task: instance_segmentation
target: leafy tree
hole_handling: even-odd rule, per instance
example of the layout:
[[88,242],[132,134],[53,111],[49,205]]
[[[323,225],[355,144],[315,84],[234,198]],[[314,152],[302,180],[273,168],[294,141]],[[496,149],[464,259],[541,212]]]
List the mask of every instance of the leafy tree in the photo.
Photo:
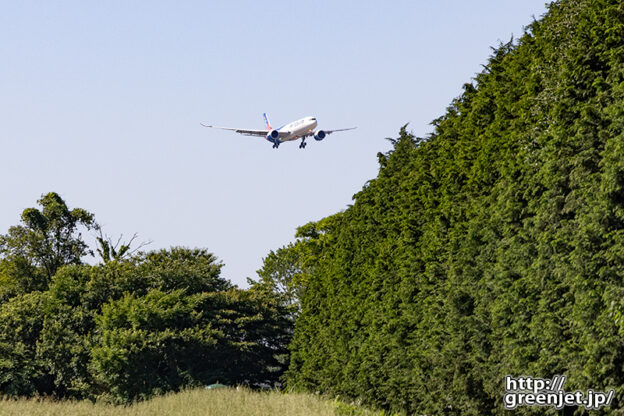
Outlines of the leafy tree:
[[297,304],[303,286],[297,283],[302,273],[300,261],[300,254],[297,250],[296,245],[291,243],[287,246],[281,248],[276,251],[271,251],[264,260],[262,268],[256,272],[260,278],[259,283],[251,280],[248,282],[258,288],[261,286],[265,287],[268,291],[278,296],[282,303],[286,305],[293,305]]
[[21,217],[21,225],[10,227],[7,234],[0,236],[0,274],[5,284],[11,286],[22,292],[40,289],[45,289],[56,272],[61,266],[69,264],[81,264],[81,258],[88,254],[92,254],[79,231],[80,225],[89,230],[97,227],[93,215],[81,208],[69,209],[63,199],[57,193],[51,192],[43,196],[38,202],[42,209],[28,208],[23,211]]
[[30,396],[36,393],[50,393],[52,389],[51,377],[47,376],[44,368],[36,358],[36,347],[43,325],[42,309],[45,302],[45,295],[40,292],[33,292],[12,298],[11,300],[0,305],[0,391],[5,394]]
[[289,337],[287,329],[289,324],[280,310],[271,300],[236,289],[225,292],[185,295],[183,289],[166,294],[155,289],[142,298],[129,295],[103,306],[102,313],[96,319],[102,342],[93,349],[93,374],[115,401],[127,402],[137,397],[147,397],[164,391],[177,390],[184,386],[219,382],[230,384],[262,382],[275,382],[285,364],[277,359],[285,353]]
[[260,279],[256,281],[247,279],[253,290],[260,291],[273,294],[281,305],[287,306],[291,310],[294,318],[300,311],[300,301],[305,291],[308,281],[314,274],[315,267],[318,261],[318,257],[324,244],[324,239],[340,220],[340,213],[317,222],[312,222],[298,228],[296,235],[297,241],[281,248],[276,251],[271,251],[264,260],[262,268],[256,272]]
[[277,382],[288,365],[287,346],[292,335],[292,321],[288,309],[264,292],[237,289],[220,276],[221,265],[214,255],[204,249],[174,248],[139,254],[125,259],[113,259],[100,265],[72,264],[58,268],[46,290],[13,296],[0,305],[0,393],[14,396],[51,395],[61,398],[101,399],[124,403],[159,393],[212,382],[257,384]]
[[202,292],[222,291],[231,288],[232,284],[227,280],[221,277],[220,274],[223,263],[217,261],[217,257],[213,254],[204,249],[191,249],[180,247],[174,247],[168,250],[165,249],[138,255],[135,260],[137,274],[145,279],[151,287],[166,291],[184,289],[187,294]]

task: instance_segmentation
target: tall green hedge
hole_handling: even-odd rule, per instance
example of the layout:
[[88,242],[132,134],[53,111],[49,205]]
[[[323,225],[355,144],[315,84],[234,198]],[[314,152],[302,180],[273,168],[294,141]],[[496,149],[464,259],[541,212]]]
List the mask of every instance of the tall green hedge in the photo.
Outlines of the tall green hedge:
[[496,48],[486,66],[434,124],[435,132],[421,140],[402,130],[393,150],[381,156],[378,177],[368,182],[328,235],[323,236],[317,265],[308,280],[294,334],[288,378],[290,386],[363,400],[370,404],[412,414],[503,414],[504,375],[547,377],[562,373],[568,376],[566,390],[616,389],[616,399],[609,410],[623,408],[624,373],[624,4],[614,0],[564,0],[551,4],[546,15],[530,24],[521,38]]

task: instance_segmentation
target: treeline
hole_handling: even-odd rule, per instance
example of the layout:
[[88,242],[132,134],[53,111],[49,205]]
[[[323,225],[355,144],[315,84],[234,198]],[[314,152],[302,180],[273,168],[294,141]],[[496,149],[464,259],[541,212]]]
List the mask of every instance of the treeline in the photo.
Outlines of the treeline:
[[81,209],[70,210],[58,193],[48,193],[39,202],[40,208],[24,209],[21,224],[10,228],[7,234],[0,236],[0,394],[15,396],[47,395],[60,398],[99,399],[122,403],[185,387],[215,383],[256,385],[276,383],[288,364],[286,349],[292,334],[292,310],[260,285],[243,291],[220,277],[221,265],[214,255],[202,249],[175,248],[144,253],[131,250],[129,244],[112,244],[111,239],[98,238],[102,264],[93,265],[83,264],[81,259],[90,252],[79,230],[99,230],[93,214]]
[[[496,48],[485,68],[439,118],[430,137],[417,139],[403,129],[391,152],[379,155],[380,169],[377,178],[368,182],[346,211],[300,229],[297,242],[272,254],[292,266],[284,279],[271,272],[284,267],[274,258],[265,271],[266,281],[302,281],[301,310],[296,323],[288,379],[289,386],[341,396],[409,414],[503,414],[504,375],[550,377],[559,374],[567,375],[566,391],[616,389],[615,400],[605,413],[623,408],[624,383],[624,6],[616,0],[563,0],[552,4],[544,17],[530,24],[521,38]],[[515,410],[521,414],[543,413],[547,408]]]

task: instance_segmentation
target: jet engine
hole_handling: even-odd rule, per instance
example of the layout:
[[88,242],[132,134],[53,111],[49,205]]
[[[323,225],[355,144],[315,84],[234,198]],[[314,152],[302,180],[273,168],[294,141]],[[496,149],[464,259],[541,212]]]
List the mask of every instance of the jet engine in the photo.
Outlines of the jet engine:
[[277,139],[278,139],[279,135],[279,132],[276,130],[271,130],[271,131],[267,133],[267,140],[271,141],[272,142]]
[[319,141],[323,140],[326,136],[326,134],[323,130],[319,130],[314,133],[314,139],[318,141]]

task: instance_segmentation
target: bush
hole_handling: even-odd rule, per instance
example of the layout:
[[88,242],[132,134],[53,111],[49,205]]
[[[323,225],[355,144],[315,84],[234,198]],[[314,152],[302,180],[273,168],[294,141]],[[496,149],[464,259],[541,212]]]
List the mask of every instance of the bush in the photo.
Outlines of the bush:
[[288,311],[266,292],[238,290],[219,276],[222,265],[207,251],[176,248],[141,255],[122,261],[110,261],[103,265],[71,265],[60,268],[52,278],[48,290],[14,296],[0,306],[0,393],[10,395],[48,394],[69,398],[102,398],[125,403],[154,394],[217,381],[228,384],[276,382],[288,363],[284,357],[293,327]]

